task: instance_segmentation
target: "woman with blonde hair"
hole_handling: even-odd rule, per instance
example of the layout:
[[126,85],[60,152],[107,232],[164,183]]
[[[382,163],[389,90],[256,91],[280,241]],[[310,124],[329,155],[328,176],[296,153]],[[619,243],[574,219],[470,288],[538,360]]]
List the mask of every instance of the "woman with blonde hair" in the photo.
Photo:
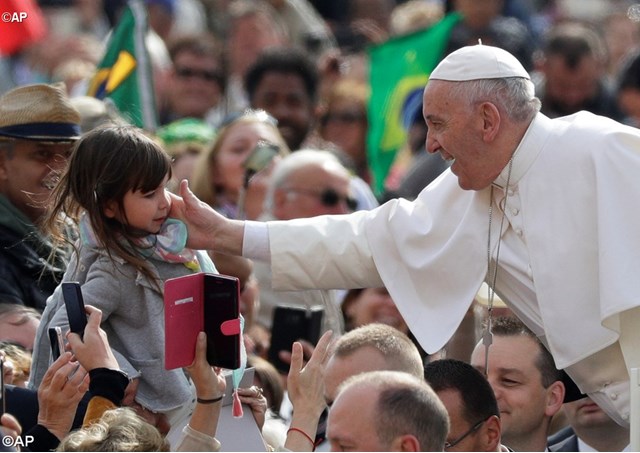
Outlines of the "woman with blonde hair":
[[266,186],[266,175],[268,175],[268,161],[266,173],[258,171],[250,180],[251,173],[245,167],[246,160],[259,143],[274,147],[278,155],[282,156],[291,153],[277,127],[277,121],[263,110],[248,110],[235,116],[223,123],[213,144],[206,152],[202,154],[193,174],[191,189],[202,200],[227,217],[254,219],[261,213]]

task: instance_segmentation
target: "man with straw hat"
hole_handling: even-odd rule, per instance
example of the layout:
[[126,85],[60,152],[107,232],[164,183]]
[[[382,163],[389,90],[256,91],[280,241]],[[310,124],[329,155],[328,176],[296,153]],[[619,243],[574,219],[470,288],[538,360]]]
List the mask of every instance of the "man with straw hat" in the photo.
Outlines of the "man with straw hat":
[[62,253],[56,251],[53,255],[49,242],[38,229],[38,223],[45,209],[45,203],[55,183],[55,176],[65,165],[73,143],[80,135],[80,116],[77,110],[72,106],[62,85],[37,84],[15,88],[0,97],[0,299],[4,302],[20,304],[43,310],[47,298],[53,291],[64,270],[65,263]]

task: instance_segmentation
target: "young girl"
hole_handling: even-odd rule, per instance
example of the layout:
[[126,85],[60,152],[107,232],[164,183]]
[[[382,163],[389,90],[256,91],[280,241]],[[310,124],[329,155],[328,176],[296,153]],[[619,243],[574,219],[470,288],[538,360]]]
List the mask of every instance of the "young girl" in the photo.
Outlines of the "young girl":
[[[165,417],[171,425],[177,426],[188,418],[194,399],[191,385],[182,369],[164,370],[164,321],[163,282],[167,279],[199,271],[216,272],[207,254],[185,248],[186,228],[182,222],[168,218],[172,202],[165,188],[170,176],[171,163],[167,154],[140,130],[130,126],[109,126],[88,132],[75,146],[66,171],[54,190],[45,226],[59,244],[67,240],[65,236],[70,223],[79,239],[74,245],[74,254],[62,281],[80,281],[85,303],[99,308],[103,314],[102,327],[106,332],[119,364],[132,380],[124,402],[138,407],[138,411],[149,420],[158,422]],[[67,317],[60,285],[48,300],[37,335],[30,384],[37,389],[48,366],[50,346],[47,331],[50,326],[68,326]]]

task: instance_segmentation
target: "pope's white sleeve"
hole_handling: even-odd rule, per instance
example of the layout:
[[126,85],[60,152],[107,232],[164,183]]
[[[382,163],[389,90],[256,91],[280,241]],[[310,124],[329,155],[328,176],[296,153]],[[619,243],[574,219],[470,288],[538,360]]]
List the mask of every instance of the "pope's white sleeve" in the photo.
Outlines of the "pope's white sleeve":
[[266,222],[250,221],[245,221],[243,241],[242,255],[247,258],[262,261],[270,261],[271,256],[269,246],[269,234]]
[[328,289],[341,289],[384,286],[373,259],[365,231],[365,222],[371,211],[359,211],[349,215],[333,215],[285,221],[275,221],[267,222],[269,247],[270,251],[273,289],[279,290]]

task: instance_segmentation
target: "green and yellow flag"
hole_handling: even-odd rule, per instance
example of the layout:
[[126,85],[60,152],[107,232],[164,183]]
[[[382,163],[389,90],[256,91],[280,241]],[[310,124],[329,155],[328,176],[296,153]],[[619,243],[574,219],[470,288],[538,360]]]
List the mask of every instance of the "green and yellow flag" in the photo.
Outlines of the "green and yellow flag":
[[384,182],[395,156],[396,152],[406,141],[408,125],[402,124],[405,111],[417,102],[421,102],[423,89],[427,82],[430,73],[443,57],[451,30],[460,19],[459,14],[449,14],[439,22],[427,29],[411,34],[392,39],[369,49],[371,93],[368,106],[369,131],[367,138],[368,159],[373,178],[373,189],[376,194],[382,193]]
[[96,73],[92,79],[87,94],[113,104],[125,120],[149,131],[155,131],[158,123],[155,105],[154,89],[149,56],[146,46],[145,39],[148,30],[145,6],[138,0],[131,0],[122,12],[121,18],[113,30],[107,44],[106,52],[97,69]]

